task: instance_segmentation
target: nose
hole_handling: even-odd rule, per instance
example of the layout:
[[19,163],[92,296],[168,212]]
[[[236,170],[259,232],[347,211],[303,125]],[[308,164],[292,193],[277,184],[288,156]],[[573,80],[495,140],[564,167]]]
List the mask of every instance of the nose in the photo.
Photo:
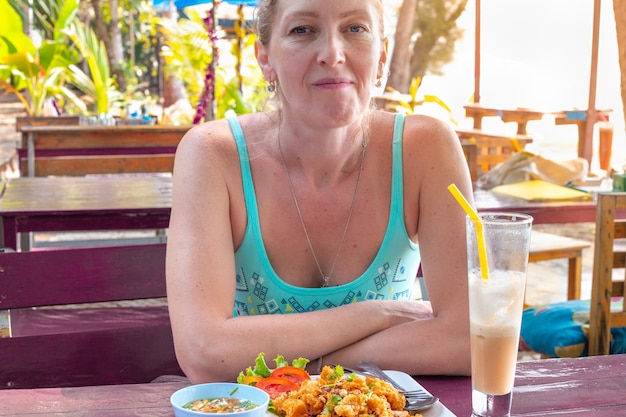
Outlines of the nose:
[[318,55],[318,63],[327,65],[332,67],[345,62],[345,53],[344,49],[345,47],[343,39],[339,36],[335,34],[327,34],[320,39],[320,49]]

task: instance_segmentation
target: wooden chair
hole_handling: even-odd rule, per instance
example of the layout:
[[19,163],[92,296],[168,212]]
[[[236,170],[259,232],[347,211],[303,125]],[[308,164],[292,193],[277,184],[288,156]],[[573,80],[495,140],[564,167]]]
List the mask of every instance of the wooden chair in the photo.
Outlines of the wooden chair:
[[523,314],[521,333],[521,349],[529,348],[545,357],[576,357],[586,355],[605,355],[611,353],[626,353],[626,300],[625,284],[626,276],[614,277],[614,269],[626,267],[626,251],[616,249],[620,239],[626,239],[626,220],[616,220],[616,213],[626,211],[626,193],[609,192],[597,194],[596,223],[591,299],[557,302],[525,310]]
[[[0,308],[8,310],[10,327],[9,337],[0,337],[0,356],[3,360],[0,369],[0,388],[23,388],[62,387],[149,382],[162,375],[183,375],[176,360],[167,305],[158,298],[165,297],[165,244],[134,245],[44,250],[0,253]],[[140,301],[148,298],[156,298],[150,302]]]
[[[470,144],[474,144],[476,147],[475,155],[473,160],[467,159],[470,166],[476,173],[477,178],[494,167],[510,158],[517,150],[522,149],[533,141],[532,137],[523,135],[508,135],[496,134],[479,130],[468,130],[456,129],[456,132],[465,150]],[[467,150],[466,157],[468,157]]]
[[[626,251],[615,251],[615,239],[626,239],[626,220],[615,220],[617,210],[626,210],[626,193],[602,193],[598,195],[592,288],[591,298],[589,332],[589,355],[609,354],[612,327],[626,327],[626,295],[624,283],[626,276],[618,280],[614,280],[613,268],[626,268]],[[623,297],[621,311],[611,311],[611,297]]]

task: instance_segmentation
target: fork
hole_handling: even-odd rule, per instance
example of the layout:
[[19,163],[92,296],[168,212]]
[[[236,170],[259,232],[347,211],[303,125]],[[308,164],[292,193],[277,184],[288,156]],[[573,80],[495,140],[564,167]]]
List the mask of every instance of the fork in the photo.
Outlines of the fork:
[[407,390],[390,377],[379,367],[375,364],[369,361],[359,361],[358,364],[359,368],[368,373],[391,384],[396,389],[402,393],[406,397],[405,410],[416,410],[428,408],[438,402],[438,398],[423,389],[413,390]]
[[[430,398],[432,395],[425,391],[420,389],[414,390],[406,390],[402,388],[398,388],[399,386],[397,383],[393,386],[406,397],[409,397],[413,399],[421,399]],[[374,377],[385,380],[391,383],[390,378],[385,375],[383,379],[371,372],[363,370],[358,370],[346,367],[342,365],[343,370],[347,373],[352,374],[352,373],[357,375]],[[337,365],[331,363],[327,365],[334,367]]]

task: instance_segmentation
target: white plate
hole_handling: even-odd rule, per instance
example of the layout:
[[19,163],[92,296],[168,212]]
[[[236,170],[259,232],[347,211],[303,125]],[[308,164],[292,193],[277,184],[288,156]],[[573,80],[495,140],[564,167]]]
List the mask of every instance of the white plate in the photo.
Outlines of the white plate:
[[[406,390],[422,389],[426,391],[427,390],[423,387],[409,375],[401,371],[389,370],[385,370],[386,374],[400,385]],[[423,417],[457,417],[439,401],[428,409],[419,411]]]
[[[426,391],[427,390],[423,387],[409,375],[400,371],[390,370],[386,370],[385,373],[405,389],[408,390],[422,389]],[[423,417],[457,417],[439,401],[428,409],[419,411]],[[267,413],[267,417],[276,417],[276,415],[272,413]]]

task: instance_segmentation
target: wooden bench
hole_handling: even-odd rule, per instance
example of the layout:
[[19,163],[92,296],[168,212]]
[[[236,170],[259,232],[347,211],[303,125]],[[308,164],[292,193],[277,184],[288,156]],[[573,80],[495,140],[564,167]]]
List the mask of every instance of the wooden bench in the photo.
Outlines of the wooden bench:
[[136,245],[42,250],[0,253],[0,308],[7,310],[10,318],[10,337],[0,337],[0,356],[3,360],[0,369],[0,388],[59,387],[149,382],[160,375],[183,375],[176,360],[167,306],[163,298],[166,294],[165,281],[165,244]]
[[529,262],[533,262],[567,258],[568,260],[568,283],[567,300],[580,299],[581,291],[582,261],[582,250],[591,247],[590,242],[563,236],[535,231],[533,231],[531,239],[529,257]]
[[478,177],[492,168],[508,159],[513,153],[529,144],[533,141],[532,137],[524,135],[507,135],[494,133],[476,129],[456,129],[456,133],[461,141],[462,145],[474,143],[477,149],[475,163],[477,164],[476,173],[476,177]]
[[21,176],[81,176],[89,174],[139,173],[169,172],[173,170],[174,155],[179,142],[191,126],[154,126],[146,125],[124,126],[21,126],[22,136],[21,146],[18,148]]

